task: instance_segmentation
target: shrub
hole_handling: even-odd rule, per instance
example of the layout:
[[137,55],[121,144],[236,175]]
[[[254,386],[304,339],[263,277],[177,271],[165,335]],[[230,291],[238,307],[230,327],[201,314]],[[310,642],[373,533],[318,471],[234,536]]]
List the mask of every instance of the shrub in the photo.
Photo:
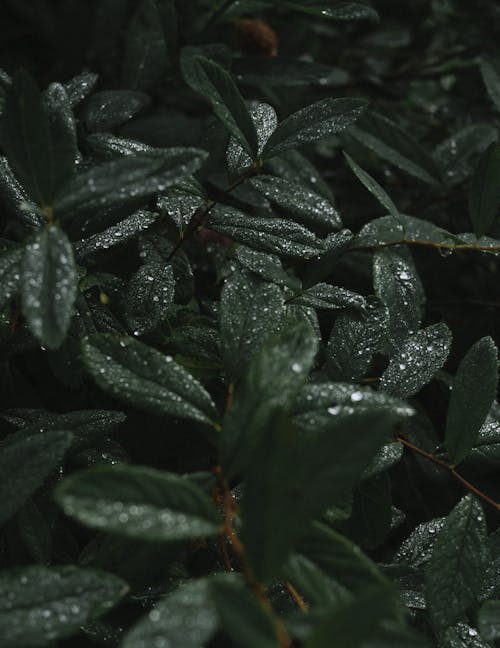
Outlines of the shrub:
[[106,644],[126,648],[196,648],[204,646],[339,648],[489,648],[500,644],[499,472],[500,410],[497,400],[498,279],[500,178],[500,54],[495,50],[500,11],[494,0],[435,0],[354,2],[117,0],[54,2],[8,1],[2,5],[0,97],[0,380],[0,644],[4,647]]

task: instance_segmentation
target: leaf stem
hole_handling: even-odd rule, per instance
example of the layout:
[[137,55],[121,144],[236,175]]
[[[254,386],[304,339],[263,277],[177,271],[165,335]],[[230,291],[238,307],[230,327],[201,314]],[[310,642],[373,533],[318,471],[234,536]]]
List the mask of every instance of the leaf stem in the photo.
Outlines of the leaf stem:
[[261,165],[259,161],[256,161],[243,173],[241,177],[232,183],[224,192],[220,200],[211,200],[205,208],[196,210],[193,215],[182,237],[177,242],[167,258],[167,264],[177,252],[194,233],[199,230],[205,225],[211,210],[220,202],[228,197],[230,193],[248,179],[254,175],[259,171]]
[[396,433],[396,437],[401,444],[423,457],[442,468],[448,472],[472,493],[490,505],[494,507],[497,511],[500,510],[500,504],[480,490],[466,479],[462,475],[456,471],[455,467],[436,457],[407,440],[401,433]]
[[355,246],[348,249],[349,252],[356,251],[371,251],[401,245],[411,245],[431,248],[440,250],[441,249],[454,251],[455,250],[470,250],[496,252],[500,252],[500,245],[493,246],[476,244],[462,244],[438,243],[421,240],[413,240],[401,239],[401,240],[385,242],[383,243]]

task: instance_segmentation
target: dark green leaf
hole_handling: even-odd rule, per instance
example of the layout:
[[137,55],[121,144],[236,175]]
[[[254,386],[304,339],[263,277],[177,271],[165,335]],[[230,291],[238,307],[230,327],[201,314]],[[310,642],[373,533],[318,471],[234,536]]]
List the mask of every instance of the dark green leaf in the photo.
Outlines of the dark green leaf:
[[334,286],[324,283],[317,283],[316,285],[301,292],[290,300],[297,305],[308,306],[316,309],[337,310],[349,308],[356,309],[362,309],[367,305],[363,296],[338,286]]
[[[181,69],[185,80],[191,88],[202,95],[212,106],[213,110],[252,159],[256,158],[259,146],[255,125],[241,94],[228,73],[218,64],[200,55],[189,56],[185,51],[181,56]],[[186,65],[186,57],[190,58],[189,65]]]
[[480,633],[483,638],[489,641],[494,641],[500,638],[500,600],[489,600],[482,605],[479,611],[478,617]]
[[486,569],[491,559],[487,544],[486,526],[482,507],[472,495],[468,495],[459,502],[447,517],[439,535],[426,569],[426,594],[432,620],[437,627],[445,627],[456,622],[475,599],[480,590]]
[[263,279],[273,282],[281,286],[286,286],[296,290],[300,289],[300,280],[285,271],[279,258],[273,254],[260,252],[244,246],[239,246],[236,252],[237,258],[241,265]]
[[54,567],[31,566],[5,571],[0,576],[0,634],[4,648],[52,645],[52,641],[76,634],[83,624],[106,613],[126,594],[128,587],[124,581],[112,574],[70,566]]
[[174,184],[199,168],[208,155],[199,149],[181,148],[160,149],[110,161],[93,167],[79,174],[63,187],[56,198],[54,205],[55,214],[74,218],[78,213],[115,208],[141,199],[144,201]]
[[487,233],[495,222],[500,204],[500,146],[495,144],[491,144],[481,157],[473,175],[469,195],[469,208],[471,221],[473,225],[476,236],[480,237]]
[[22,309],[32,333],[40,343],[50,349],[55,349],[61,346],[66,336],[73,314],[77,291],[77,273],[72,246],[65,233],[59,227],[49,226],[40,230],[31,242],[26,246],[21,266],[21,287]]
[[85,123],[89,132],[110,131],[117,127],[122,125],[140,112],[148,106],[150,102],[149,96],[143,93],[130,90],[106,90],[92,95],[90,99],[86,102],[85,111]]
[[498,58],[489,56],[483,56],[480,61],[480,69],[483,81],[486,87],[488,93],[496,109],[500,112],[500,64]]
[[291,0],[271,0],[272,3],[287,7],[294,10],[312,15],[339,21],[362,20],[378,21],[378,14],[373,8],[364,4],[357,2],[336,2],[333,4],[330,2],[319,2],[312,0],[307,0],[301,3]]
[[266,341],[270,334],[275,333],[279,327],[284,314],[284,298],[282,292],[276,285],[265,283],[253,278],[248,273],[234,273],[226,282],[221,294],[220,317],[221,348],[227,373],[232,380],[236,380],[245,371],[246,367],[252,358]]
[[90,72],[83,72],[70,80],[64,84],[64,88],[67,94],[71,107],[73,108],[83,101],[93,89],[99,78],[97,74]]
[[258,86],[270,85],[274,87],[289,87],[318,85],[324,87],[332,87],[341,86],[349,80],[349,74],[341,68],[304,60],[279,56],[254,56],[236,58],[232,67],[233,73],[240,79],[246,83]]
[[370,113],[363,116],[357,125],[350,130],[350,134],[358,140],[363,146],[373,150],[381,157],[402,170],[428,184],[437,185],[441,184],[441,175],[438,165],[428,153],[411,134],[384,116],[374,113]]
[[124,307],[127,323],[134,335],[141,335],[155,329],[165,317],[173,301],[175,289],[175,283],[172,266],[163,264],[151,262],[142,266],[132,277],[127,288]]
[[344,151],[344,155],[350,167],[358,178],[368,190],[388,212],[393,218],[399,221],[400,215],[398,209],[390,197],[374,178],[356,164],[352,158]]
[[41,207],[47,207],[51,205],[54,194],[57,188],[54,184],[54,161],[51,136],[48,117],[44,109],[41,95],[32,78],[25,71],[19,71],[13,78],[12,84],[8,90],[2,124],[2,135],[3,145],[10,165],[20,182],[33,200]]
[[[249,113],[254,124],[257,136],[258,146],[257,155],[260,156],[265,145],[277,125],[277,117],[276,112],[273,107],[265,103],[252,104],[249,106]],[[233,178],[243,174],[252,164],[253,160],[248,154],[236,138],[232,136],[229,142],[226,155],[227,159],[228,171]]]
[[69,98],[62,84],[52,83],[48,88],[44,98],[44,107],[47,112],[53,152],[54,174],[53,183],[55,192],[75,174],[76,164],[79,158],[77,139],[76,124]]
[[479,431],[485,420],[496,396],[498,377],[498,351],[491,337],[486,337],[475,343],[467,353],[460,364],[452,384],[452,389],[447,418],[445,436],[446,446],[452,461],[455,465],[461,462],[469,453],[476,441]]
[[436,324],[423,329],[408,337],[404,345],[391,359],[389,365],[381,377],[380,388],[395,396],[406,398],[415,394],[432,379],[438,370],[442,368],[448,356],[451,344],[451,333],[445,324]]
[[317,349],[316,340],[309,326],[304,323],[294,323],[284,327],[280,333],[268,340],[253,359],[236,391],[233,404],[225,418],[219,443],[222,464],[228,473],[236,473],[251,460],[251,455],[258,444],[277,408],[287,408],[305,381],[313,362]]
[[91,336],[84,340],[82,349],[84,362],[88,371],[98,385],[113,396],[133,406],[145,409],[161,415],[171,415],[211,424],[217,417],[215,407],[210,396],[201,385],[184,369],[169,356],[131,338],[120,338],[104,334]]
[[18,510],[23,506],[26,501],[60,465],[62,459],[72,440],[71,434],[59,431],[31,434],[21,431],[4,438],[0,446],[0,495],[3,502],[0,513],[0,526],[4,523]]
[[67,515],[92,528],[130,537],[154,541],[176,541],[218,534],[219,528],[216,511],[208,497],[187,479],[175,474],[143,467],[117,464],[113,466],[98,466],[65,479],[56,490],[56,498]]
[[338,99],[324,99],[306,107],[291,115],[280,123],[269,139],[262,153],[262,157],[266,159],[273,157],[291,148],[296,148],[342,131],[353,124],[358,118],[366,107],[366,102],[358,99],[342,98]]
[[413,334],[419,329],[422,316],[422,304],[424,300],[424,291],[416,268],[410,255],[404,255],[391,250],[382,250],[375,253],[373,261],[374,287],[378,298],[387,306],[389,313],[389,338],[394,347],[398,348],[403,345],[408,336]]
[[5,213],[13,223],[18,223],[26,231],[31,232],[44,224],[45,219],[16,178],[5,157],[0,157],[0,195]]
[[16,519],[20,536],[31,557],[36,563],[50,565],[52,558],[52,536],[48,521],[41,511],[31,499],[28,499],[24,505],[17,514]]

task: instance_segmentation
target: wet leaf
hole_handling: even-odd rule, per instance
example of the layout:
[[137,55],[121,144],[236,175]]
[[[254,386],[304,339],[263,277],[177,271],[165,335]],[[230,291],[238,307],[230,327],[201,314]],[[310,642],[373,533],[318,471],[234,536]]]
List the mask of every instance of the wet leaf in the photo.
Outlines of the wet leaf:
[[219,532],[219,524],[215,509],[207,496],[187,479],[175,474],[144,467],[119,464],[112,466],[97,466],[76,474],[66,479],[57,487],[55,495],[64,512],[86,526],[111,533],[152,541],[176,541],[215,535]]
[[484,423],[496,396],[498,380],[498,350],[491,337],[485,337],[474,344],[462,360],[453,381],[446,424],[445,437],[446,446],[452,461],[455,465],[461,462],[469,453],[475,443],[481,428]]
[[451,344],[451,333],[445,324],[436,324],[423,329],[408,337],[402,348],[392,357],[388,366],[381,378],[380,388],[395,396],[406,398],[415,394],[432,379],[437,371],[442,368],[448,356]]
[[262,282],[253,278],[246,273],[234,273],[225,283],[221,296],[220,315],[219,314],[222,353],[226,369],[231,380],[237,380],[244,372],[248,364],[266,341],[269,336],[278,330],[284,315],[284,298],[281,290],[275,285]]
[[128,587],[125,582],[113,574],[70,566],[54,567],[31,566],[3,571],[0,577],[0,632],[4,648],[17,648],[21,646],[42,646],[75,633],[85,623],[106,613],[127,593]]
[[478,614],[479,628],[482,637],[488,641],[494,641],[500,638],[500,600],[490,600],[483,603]]
[[3,502],[0,514],[0,525],[4,524],[13,514],[17,512],[54,471],[58,468],[66,451],[72,442],[72,436],[68,432],[52,431],[31,434],[21,431],[4,437],[0,445],[0,494]]
[[[265,145],[277,125],[277,117],[276,112],[273,107],[265,103],[250,104],[249,113],[254,125],[256,131],[258,144],[257,155],[260,156]],[[245,149],[233,135],[229,142],[226,155],[227,159],[228,170],[231,176],[235,177],[243,174],[246,169],[253,163],[252,157],[248,155]]]
[[175,283],[172,266],[151,262],[142,266],[132,277],[128,285],[124,306],[126,319],[130,328],[134,335],[141,335],[155,329],[165,317],[174,299]]
[[106,334],[89,336],[83,342],[82,350],[84,362],[87,370],[99,387],[119,399],[133,406],[146,409],[161,415],[169,415],[210,424],[217,418],[216,410],[211,398],[199,382],[169,356],[131,338],[119,338]]
[[122,125],[133,117],[139,113],[149,105],[150,101],[149,96],[143,93],[131,90],[107,90],[93,94],[86,103],[85,110],[85,122],[89,132],[109,131]]
[[40,230],[30,243],[26,246],[21,266],[21,296],[23,313],[27,320],[31,331],[40,344],[51,349],[59,348],[66,337],[74,310],[74,306],[77,294],[77,273],[72,246],[65,233],[59,227],[49,226]]
[[324,99],[302,109],[288,117],[280,123],[267,142],[261,156],[266,159],[276,156],[291,148],[296,148],[342,131],[353,124],[359,118],[367,104],[362,100],[346,98],[338,99]]
[[390,197],[374,178],[356,164],[352,158],[344,151],[344,155],[351,169],[366,188],[390,214],[395,220],[399,221],[400,214],[398,209]]
[[334,286],[324,283],[319,283],[309,288],[302,291],[295,297],[290,300],[293,304],[311,307],[318,309],[333,310],[339,310],[349,308],[362,310],[366,304],[365,298],[363,296],[338,286]]
[[480,590],[486,569],[491,559],[487,544],[486,526],[482,507],[472,495],[468,495],[459,502],[447,517],[441,530],[426,568],[426,595],[432,621],[438,627],[445,627],[457,621],[473,601]]
[[489,232],[494,223],[497,218],[500,204],[500,146],[495,144],[491,144],[481,157],[473,175],[469,195],[469,206],[470,216],[476,236],[480,237]]
[[18,292],[20,279],[20,267],[23,254],[22,248],[15,246],[3,251],[0,255],[0,308],[4,307],[14,295]]

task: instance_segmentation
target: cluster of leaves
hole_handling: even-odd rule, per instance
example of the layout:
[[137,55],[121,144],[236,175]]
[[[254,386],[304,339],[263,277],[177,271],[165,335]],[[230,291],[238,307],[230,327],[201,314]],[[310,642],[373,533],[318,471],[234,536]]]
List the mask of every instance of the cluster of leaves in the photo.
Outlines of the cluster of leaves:
[[5,0],[0,31],[0,297],[0,642],[3,647],[105,645],[127,648],[227,646],[246,648],[491,648],[500,645],[500,406],[497,401],[500,225],[500,54],[494,49],[500,14],[496,0],[441,0],[337,2],[254,0],[182,3],[171,0],[33,1]]

